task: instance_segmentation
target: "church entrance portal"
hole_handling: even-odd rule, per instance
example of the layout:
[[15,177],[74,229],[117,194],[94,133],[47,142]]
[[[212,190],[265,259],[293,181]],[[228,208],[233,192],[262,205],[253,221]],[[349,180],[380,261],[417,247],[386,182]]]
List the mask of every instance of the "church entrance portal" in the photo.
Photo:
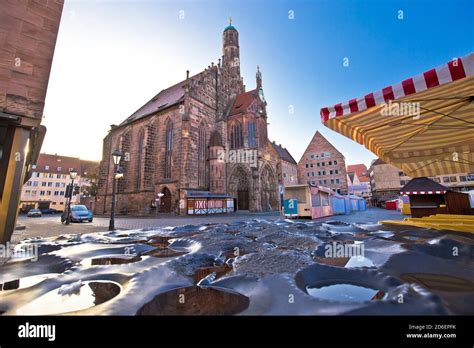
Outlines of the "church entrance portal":
[[276,178],[269,166],[266,165],[263,169],[260,177],[261,183],[261,203],[263,211],[270,211],[278,209],[279,202],[278,183]]
[[171,194],[170,190],[166,187],[160,192],[164,194],[164,195],[161,199],[161,201],[160,212],[164,212],[168,213],[171,212]]
[[232,196],[236,198],[236,206],[237,210],[250,210],[250,205],[249,203],[250,199],[250,195],[249,193],[250,189],[249,176],[245,170],[240,167],[236,168],[231,176],[229,183],[229,190]]

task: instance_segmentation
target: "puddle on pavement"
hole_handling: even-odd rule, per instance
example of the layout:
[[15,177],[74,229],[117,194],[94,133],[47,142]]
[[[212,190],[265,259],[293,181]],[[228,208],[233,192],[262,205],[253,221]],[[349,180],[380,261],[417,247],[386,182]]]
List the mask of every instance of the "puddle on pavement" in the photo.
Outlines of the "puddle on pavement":
[[51,278],[56,277],[59,273],[52,273],[50,274],[44,274],[24,277],[22,278],[6,282],[0,284],[0,291],[8,291],[21,289],[28,288],[40,283],[45,280]]
[[241,233],[241,231],[236,229],[229,229],[224,232],[235,236],[236,235],[240,233]]
[[440,258],[454,261],[467,264],[473,264],[474,258],[474,245],[464,244],[450,238],[444,238],[439,240],[433,240],[429,242],[425,243],[405,244],[403,246],[404,248],[432,256]]
[[167,236],[155,236],[147,242],[148,244],[153,246],[156,248],[147,252],[143,253],[143,255],[151,256],[159,258],[170,258],[180,256],[189,252],[183,251],[177,251],[169,248],[170,242],[174,238]]
[[[368,267],[376,267],[372,260],[370,258],[363,256],[363,249],[358,249],[363,247],[364,242],[360,241],[336,241],[338,242],[328,243],[321,246],[313,254],[313,260],[319,263],[339,267],[349,268]],[[336,248],[334,257],[326,256],[326,250],[330,247]],[[343,254],[348,256],[344,257],[337,257],[342,255],[338,254],[337,248],[345,250]]]
[[395,232],[393,236],[388,238],[399,242],[406,243],[423,243],[429,241],[429,240],[440,236],[441,232],[429,230],[421,229],[417,230],[403,231]]
[[272,250],[278,248],[278,245],[276,243],[272,242],[264,242],[262,245],[267,249]]
[[81,261],[80,264],[87,267],[93,266],[104,265],[109,265],[126,264],[141,261],[142,258],[140,256],[122,255],[114,255],[110,256],[103,257],[105,256],[87,258]]
[[332,220],[324,222],[324,224],[332,225],[337,226],[350,226],[350,224],[348,223],[336,220]]
[[177,257],[188,253],[186,252],[173,250],[167,247],[157,247],[157,248],[143,254],[144,255],[160,258],[168,258]]
[[375,267],[375,265],[370,258],[365,257],[361,256],[343,257],[328,258],[315,256],[313,259],[317,262],[328,265],[347,268],[370,267]]
[[200,280],[201,280],[206,277],[210,274],[215,272],[216,274],[215,280],[216,279],[228,273],[232,270],[232,267],[231,267],[226,264],[223,265],[219,266],[204,267],[198,268],[194,271],[194,281],[196,285]]
[[137,315],[233,315],[241,312],[247,308],[249,304],[249,300],[246,296],[234,292],[219,290],[212,288],[201,288],[197,286],[190,286],[169,291],[156,296],[153,300],[147,303],[138,310]]
[[403,238],[410,241],[425,241],[426,239],[421,237],[406,235],[407,236],[402,236],[402,238]]
[[411,283],[416,283],[430,290],[435,290],[453,292],[474,292],[474,283],[467,279],[445,275],[438,274],[422,273],[406,273],[399,276],[404,282]]
[[307,293],[311,296],[317,299],[344,302],[364,302],[369,301],[382,300],[386,298],[386,293],[383,291],[361,286],[350,284],[335,284],[319,287],[313,287],[307,286],[306,289]]
[[248,252],[242,248],[238,247],[237,247],[224,251],[222,251],[219,256],[221,257],[225,257],[226,262],[229,258],[234,258],[238,256],[242,256],[246,254]]
[[38,297],[16,311],[16,315],[38,315],[61,314],[79,311],[99,305],[115,297],[120,293],[122,288],[118,283],[110,281],[101,281],[96,280],[92,281],[85,281],[76,293],[66,294],[59,294],[59,287]]
[[153,236],[146,242],[154,246],[164,246],[169,244],[168,240],[172,239],[172,237],[166,236]]
[[344,267],[347,268],[367,267],[375,267],[375,265],[370,258],[369,258],[362,256],[352,256],[345,265]]

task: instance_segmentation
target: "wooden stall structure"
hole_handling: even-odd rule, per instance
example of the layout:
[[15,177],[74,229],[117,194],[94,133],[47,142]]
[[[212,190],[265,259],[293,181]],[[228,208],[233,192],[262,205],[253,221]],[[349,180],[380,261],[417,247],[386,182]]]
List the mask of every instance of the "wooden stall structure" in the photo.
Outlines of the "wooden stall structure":
[[313,219],[334,215],[331,203],[333,192],[331,189],[325,187],[319,186],[308,185],[302,184],[304,185],[293,185],[285,186],[284,199],[297,199],[297,205],[298,217],[309,217]]
[[187,200],[187,215],[195,215],[218,214],[225,213],[234,212],[234,200],[231,196],[224,194],[219,194],[206,191],[188,191],[186,196]]
[[341,195],[337,193],[334,193],[332,197],[332,204],[333,214],[336,215],[342,215],[349,214],[351,209],[347,210],[346,210],[345,206],[345,202],[346,200],[350,201],[349,200],[346,196]]
[[433,181],[426,177],[419,177],[411,180],[402,188],[400,193],[403,195],[408,195],[410,199],[410,203],[411,217],[416,218],[438,214],[453,214],[461,215],[473,213],[470,207],[469,194],[465,193],[454,191],[440,184]]

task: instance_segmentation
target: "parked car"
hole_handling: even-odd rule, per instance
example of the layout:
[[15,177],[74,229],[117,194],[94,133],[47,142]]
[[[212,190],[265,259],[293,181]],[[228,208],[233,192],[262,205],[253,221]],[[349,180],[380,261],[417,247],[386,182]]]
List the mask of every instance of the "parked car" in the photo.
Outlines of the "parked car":
[[[89,211],[85,205],[73,205],[72,207],[71,205],[70,217],[70,221],[73,222],[78,222],[87,221],[92,222],[93,220],[93,214],[90,210]],[[67,208],[63,213],[61,217],[61,222],[65,222],[67,218]]]
[[42,215],[42,214],[41,210],[37,209],[30,209],[28,213],[27,212],[27,217],[41,217]]
[[42,214],[55,214],[59,212],[55,209],[49,208],[45,209],[41,209]]

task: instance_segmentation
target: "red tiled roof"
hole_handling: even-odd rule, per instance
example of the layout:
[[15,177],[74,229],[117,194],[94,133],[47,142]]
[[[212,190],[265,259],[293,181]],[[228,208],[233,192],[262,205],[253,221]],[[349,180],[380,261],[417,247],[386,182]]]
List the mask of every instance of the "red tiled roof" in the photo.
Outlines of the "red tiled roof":
[[257,96],[255,88],[254,90],[243,93],[237,96],[233,104],[231,110],[230,108],[229,116],[234,115],[241,112],[246,110]]
[[273,147],[276,151],[281,159],[287,162],[297,165],[297,163],[291,155],[287,149],[281,146],[276,144],[275,142],[271,142],[271,143]]
[[158,111],[176,104],[182,101],[184,97],[184,87],[186,80],[181,81],[181,82],[161,91],[154,97],[135,112],[119,125],[121,126],[129,123],[151,114]]
[[[79,158],[48,154],[40,154],[37,162],[36,167],[33,171],[38,172],[44,172],[60,174],[69,174],[69,169],[72,168],[76,169],[78,171],[78,175],[82,174],[81,166],[81,162]],[[49,169],[46,169],[46,166],[49,166]],[[60,170],[57,169],[60,168]]]
[[97,173],[100,163],[99,161],[80,160],[81,166],[81,173],[85,173],[90,174]]
[[352,173],[355,172],[360,182],[369,182],[370,179],[369,178],[367,175],[367,167],[363,164],[357,164],[353,165],[348,165],[347,167],[347,171],[348,173]]

